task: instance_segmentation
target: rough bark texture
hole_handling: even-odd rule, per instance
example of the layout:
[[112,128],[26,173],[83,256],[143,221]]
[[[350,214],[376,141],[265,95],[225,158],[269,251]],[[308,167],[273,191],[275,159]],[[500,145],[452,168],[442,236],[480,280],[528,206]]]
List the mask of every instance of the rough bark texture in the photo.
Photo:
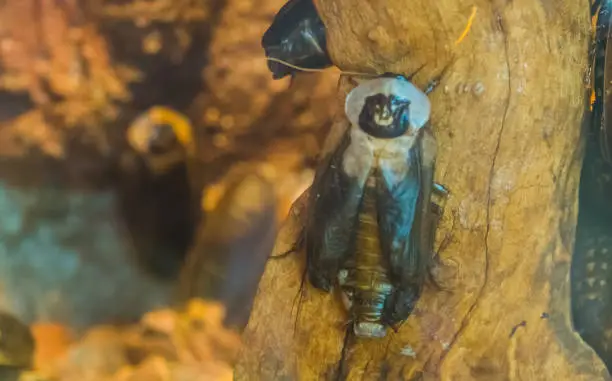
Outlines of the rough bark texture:
[[[344,70],[409,73],[426,64],[414,80],[422,86],[454,57],[453,63],[438,90],[432,94],[432,125],[439,145],[436,179],[451,191],[438,237],[440,264],[435,272],[444,290],[427,287],[415,311],[397,333],[379,341],[344,342],[346,316],[336,295],[322,293],[305,283],[303,296],[298,296],[304,267],[304,253],[269,262],[262,280],[251,319],[244,334],[245,347],[235,373],[237,380],[387,379],[392,380],[595,380],[610,379],[602,363],[575,333],[570,324],[569,271],[577,208],[577,193],[581,160],[580,130],[584,106],[583,75],[587,65],[588,1],[476,1],[477,11],[469,32],[461,44],[454,43],[467,25],[473,3],[465,1],[399,1],[319,0],[318,6],[328,30],[328,44],[334,62]],[[277,254],[291,247],[304,214],[299,211],[291,216],[277,241]],[[328,142],[333,146],[334,132],[345,127],[340,112]],[[339,96],[341,102],[348,85],[342,85]]]

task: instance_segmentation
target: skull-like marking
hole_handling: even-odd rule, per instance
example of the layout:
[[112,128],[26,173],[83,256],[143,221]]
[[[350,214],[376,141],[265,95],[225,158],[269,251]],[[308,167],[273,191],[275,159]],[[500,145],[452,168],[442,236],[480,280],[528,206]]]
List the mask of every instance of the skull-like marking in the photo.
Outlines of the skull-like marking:
[[363,131],[376,138],[393,138],[403,135],[410,129],[420,129],[428,122],[431,108],[429,100],[426,94],[402,76],[382,77],[363,82],[348,94],[345,104],[345,112],[352,125],[360,127]]
[[386,139],[395,138],[405,134],[409,127],[409,123],[410,101],[399,97],[393,94],[388,96],[380,93],[365,98],[365,103],[359,117],[359,127],[365,132],[373,137]]

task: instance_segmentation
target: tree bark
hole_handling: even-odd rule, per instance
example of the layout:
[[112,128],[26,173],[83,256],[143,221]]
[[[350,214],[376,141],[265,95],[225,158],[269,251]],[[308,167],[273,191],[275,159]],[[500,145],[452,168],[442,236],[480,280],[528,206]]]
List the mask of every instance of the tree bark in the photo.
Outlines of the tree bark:
[[[577,210],[577,193],[581,160],[580,127],[584,109],[584,87],[582,80],[587,64],[589,13],[588,1],[477,1],[473,22],[469,23],[472,1],[406,1],[320,0],[317,5],[327,28],[330,56],[343,71],[411,73],[425,63],[414,80],[420,87],[453,61],[438,90],[432,94],[432,125],[438,144],[436,180],[451,191],[437,238],[439,265],[435,273],[443,288],[427,287],[414,312],[397,333],[390,332],[385,339],[344,342],[346,315],[335,293],[325,294],[304,282],[304,292],[299,297],[305,260],[303,253],[268,262],[244,337],[245,346],[235,372],[236,380],[316,380],[320,379],[401,380],[597,380],[610,379],[602,363],[570,327],[569,270]],[[306,212],[296,207],[278,238],[275,253],[282,253],[292,246]],[[340,105],[326,148],[333,148],[337,134],[347,125]],[[340,81],[339,104],[350,89],[347,81]]]

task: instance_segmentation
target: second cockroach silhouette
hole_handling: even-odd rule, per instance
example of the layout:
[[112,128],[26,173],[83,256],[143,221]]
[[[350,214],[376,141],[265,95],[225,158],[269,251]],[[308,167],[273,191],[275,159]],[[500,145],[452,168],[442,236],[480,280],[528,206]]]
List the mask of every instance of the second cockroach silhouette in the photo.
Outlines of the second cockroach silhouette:
[[[308,213],[302,239],[307,255],[307,276],[313,287],[330,292],[334,286],[339,287],[352,322],[354,334],[359,337],[385,337],[387,329],[407,319],[420,296],[433,252],[434,233],[447,193],[443,186],[434,184],[433,178],[436,153],[436,142],[427,126],[430,114],[430,104],[426,92],[431,91],[434,85],[422,92],[404,76],[387,74],[374,79],[365,79],[347,95],[345,111],[350,123],[335,150],[322,160],[311,187],[307,203]],[[432,195],[436,195],[441,202],[434,202]]]
[[130,239],[134,249],[135,259],[147,273],[162,279],[174,279],[178,275],[187,251],[192,243],[195,229],[201,217],[197,187],[192,182],[193,174],[190,168],[195,160],[193,142],[193,125],[183,114],[166,107],[156,106],[137,116],[126,132],[128,147],[122,155],[117,173],[118,210],[126,225],[127,235]]
[[[289,0],[279,11],[275,17],[272,24],[262,37],[262,45],[269,60],[267,65],[276,80],[304,69],[322,69],[333,65],[327,51],[325,27],[317,11],[313,0]],[[288,65],[298,66],[303,69],[294,68]],[[279,62],[283,61],[289,65]]]

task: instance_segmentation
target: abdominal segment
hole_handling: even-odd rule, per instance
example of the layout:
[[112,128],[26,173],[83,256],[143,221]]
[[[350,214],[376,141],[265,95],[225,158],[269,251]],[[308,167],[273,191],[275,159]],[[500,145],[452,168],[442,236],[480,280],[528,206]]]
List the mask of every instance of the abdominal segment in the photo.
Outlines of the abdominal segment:
[[353,322],[354,334],[359,337],[384,337],[386,333],[386,325],[382,320],[387,299],[394,289],[389,278],[387,265],[383,257],[380,244],[375,193],[376,189],[376,176],[370,176],[366,184],[363,195],[361,209],[359,213],[355,241],[355,248],[354,255],[346,262],[344,268],[338,273],[338,279],[344,301]]

